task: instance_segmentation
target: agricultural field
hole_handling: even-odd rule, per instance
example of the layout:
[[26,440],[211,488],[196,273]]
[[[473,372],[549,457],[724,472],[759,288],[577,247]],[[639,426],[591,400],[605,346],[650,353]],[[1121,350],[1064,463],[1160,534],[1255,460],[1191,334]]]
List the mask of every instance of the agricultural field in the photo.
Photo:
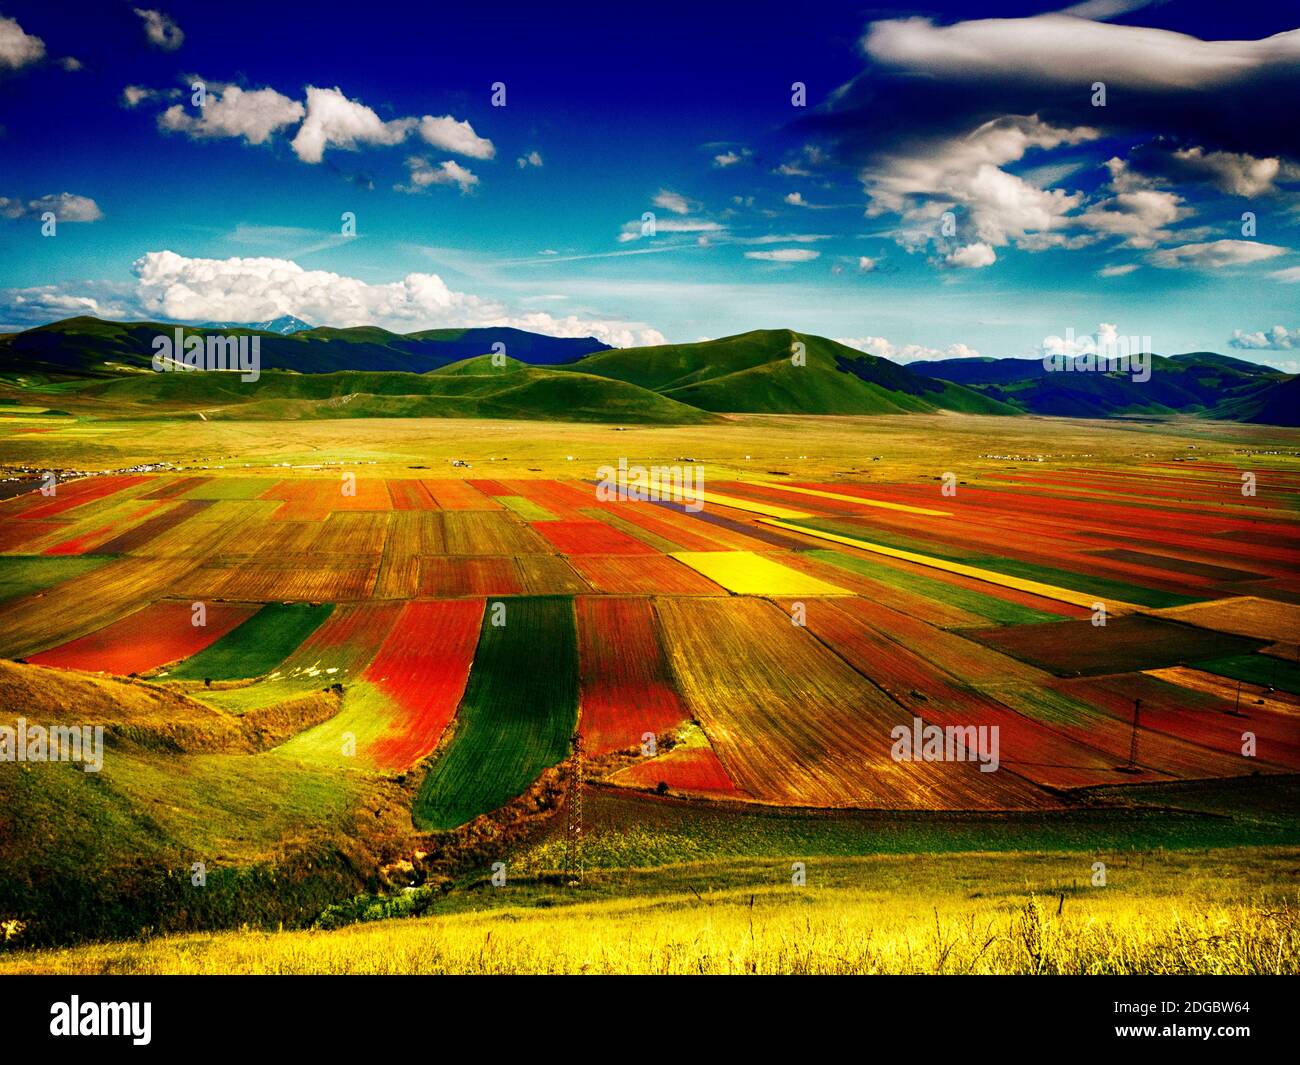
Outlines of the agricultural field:
[[[367,451],[346,450],[336,428],[308,422],[241,440],[228,422],[199,428],[196,458],[164,470],[128,470],[157,440],[152,422],[114,433],[86,429],[107,472],[66,473],[51,495],[32,487],[0,501],[0,655],[7,659],[6,716],[64,715],[81,685],[102,699],[107,746],[100,793],[79,780],[0,782],[6,801],[44,811],[71,850],[93,848],[107,894],[146,891],[96,832],[139,807],[166,833],[143,852],[172,878],[200,855],[231,892],[292,867],[305,923],[355,893],[382,898],[406,885],[473,883],[492,859],[520,863],[537,882],[605,861],[629,867],[841,851],[842,829],[869,852],[944,849],[1076,849],[1300,844],[1282,820],[1243,815],[1211,840],[1199,833],[1240,795],[1251,811],[1300,772],[1300,469],[1294,445],[1254,428],[1140,430],[1062,423],[1054,454],[1040,463],[989,458],[1020,453],[1022,426],[1007,424],[995,445],[971,416],[950,416],[943,458],[895,428],[834,418],[803,440],[778,418],[738,417],[726,429],[640,427],[625,438],[578,425],[561,448],[522,423],[495,423],[451,440],[440,422],[420,444],[405,423],[376,425]],[[700,453],[704,490],[651,500],[606,498],[594,485],[614,446],[644,461]],[[0,881],[0,919],[12,909],[37,947],[66,940],[41,892],[27,893]],[[1140,797],[1156,789],[1215,787],[1220,806],[1154,825]],[[151,927],[175,932],[267,919],[231,903]],[[45,466],[63,449],[59,430],[5,441]],[[584,797],[588,858],[577,858],[562,830]],[[20,678],[37,669],[72,686],[46,698]],[[156,796],[172,773],[188,783],[164,818]],[[1255,496],[1240,492],[1245,470],[1259,477]],[[137,717],[110,707],[149,698]],[[276,801],[274,818],[241,786]],[[1097,809],[1121,811],[1097,829]]]

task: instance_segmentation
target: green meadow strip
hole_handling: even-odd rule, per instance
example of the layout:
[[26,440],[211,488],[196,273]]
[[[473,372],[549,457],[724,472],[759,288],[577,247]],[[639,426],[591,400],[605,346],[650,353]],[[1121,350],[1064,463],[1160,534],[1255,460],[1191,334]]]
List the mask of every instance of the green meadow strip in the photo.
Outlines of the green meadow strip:
[[[465,694],[460,705],[452,740],[425,777],[413,808],[414,823],[422,829],[447,830],[464,824],[481,814],[496,810],[523,792],[543,770],[565,759],[577,721],[578,675],[576,624],[571,597],[520,597],[489,601]],[[494,625],[497,602],[505,605],[504,625]]]
[[206,483],[195,487],[178,498],[191,499],[228,500],[248,500],[257,499],[263,493],[274,486],[277,482],[276,478],[264,477],[236,477],[217,477]]
[[1194,668],[1235,680],[1300,695],[1300,663],[1263,654],[1244,654],[1195,663]]
[[253,678],[266,674],[283,661],[313,632],[327,619],[334,608],[333,604],[273,603],[267,605],[215,643],[192,657],[167,674],[168,679],[197,680],[232,680]]
[[923,575],[901,571],[867,558],[847,555],[831,549],[817,549],[807,552],[808,556],[908,593],[956,607],[999,624],[1017,624],[1064,620],[1059,616]]
[[954,562],[969,564],[976,554],[970,550],[963,550],[953,545],[902,535],[890,530],[883,530],[871,525],[833,518],[812,517],[812,518],[790,520],[791,524],[868,541],[897,550],[901,550]]
[[0,556],[0,601],[21,597],[86,574],[112,560],[112,556],[81,555],[77,556]]

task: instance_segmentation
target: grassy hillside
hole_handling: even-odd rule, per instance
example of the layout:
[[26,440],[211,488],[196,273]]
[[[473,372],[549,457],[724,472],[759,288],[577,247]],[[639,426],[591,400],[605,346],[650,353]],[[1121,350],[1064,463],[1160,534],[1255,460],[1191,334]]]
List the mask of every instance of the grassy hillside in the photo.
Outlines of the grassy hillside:
[[[302,373],[325,373],[344,370],[392,371],[422,373],[456,361],[497,350],[493,344],[503,344],[505,353],[528,363],[551,364],[573,361],[606,346],[592,338],[557,338],[510,328],[434,330],[399,335],[376,326],[341,328],[319,327],[286,335],[252,328],[230,327],[184,328],[185,335],[244,335],[259,337],[262,368],[290,370]],[[175,324],[151,322],[110,322],[83,315],[0,338],[0,375],[13,376],[22,374],[100,376],[151,369],[155,336],[174,336]]]
[[[1004,404],[951,383],[928,380],[903,367],[824,338],[785,330],[760,330],[718,340],[687,344],[612,350],[583,358],[580,371],[625,381],[706,410],[722,412],[834,414],[889,414],[956,410],[974,413],[1005,414],[1015,412]],[[803,345],[803,365],[792,360],[798,343]]]
[[157,417],[160,407],[173,412],[202,411],[207,418],[271,419],[311,419],[377,417],[474,417],[626,422],[640,424],[685,424],[712,421],[710,414],[625,382],[524,364],[509,358],[499,367],[486,355],[430,374],[361,371],[308,375],[265,370],[256,382],[242,382],[236,374],[198,373],[135,374],[87,384],[75,392],[61,393],[59,401],[75,412],[128,417]]

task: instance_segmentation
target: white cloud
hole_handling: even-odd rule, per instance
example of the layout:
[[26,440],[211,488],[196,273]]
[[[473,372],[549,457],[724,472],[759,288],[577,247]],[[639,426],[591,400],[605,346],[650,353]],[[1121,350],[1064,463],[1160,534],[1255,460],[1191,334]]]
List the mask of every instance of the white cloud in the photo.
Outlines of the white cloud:
[[1109,323],[1101,323],[1095,335],[1074,336],[1071,330],[1065,338],[1056,335],[1046,336],[1038,348],[1042,355],[1059,355],[1067,357],[1090,354],[1105,353],[1110,357],[1109,353],[1118,351],[1119,335],[1117,325]]
[[[259,145],[265,143],[277,130],[296,124],[304,117],[303,104],[268,88],[244,90],[238,86],[209,84],[207,90],[205,107],[192,112],[181,104],[174,105],[159,115],[157,120],[160,129],[184,133],[195,139],[242,137],[247,144]],[[129,107],[146,98],[138,87],[127,86],[122,97]]]
[[1119,264],[1117,265],[1107,265],[1098,271],[1098,276],[1104,278],[1124,276],[1141,268],[1139,264]]
[[[654,235],[669,234],[686,234],[690,233],[703,234],[724,232],[725,227],[718,223],[701,219],[685,218],[656,218]],[[639,239],[646,234],[642,232],[643,224],[641,220],[632,220],[624,224],[618,238],[619,242],[623,243]]]
[[824,240],[831,239],[829,234],[767,234],[754,237],[735,237],[735,243],[749,245],[761,245],[783,243],[813,243]]
[[1248,80],[1271,68],[1280,72],[1300,60],[1300,32],[1293,30],[1255,41],[1204,41],[1188,35],[1154,28],[1100,23],[1059,13],[1025,18],[972,20],[939,27],[925,17],[874,22],[863,41],[863,50],[877,62],[949,77],[1005,78],[1010,72],[1023,79],[1050,85],[1088,86],[1102,80],[1111,92],[1124,88],[1203,91]]
[[58,62],[59,66],[64,70],[68,72],[77,72],[84,68],[81,61],[76,58],[71,56],[61,58]]
[[1178,268],[1185,267],[1213,269],[1262,261],[1286,253],[1288,248],[1252,241],[1222,239],[1214,242],[1188,244],[1160,250],[1151,254],[1149,259],[1152,264],[1164,268]]
[[194,259],[163,251],[148,253],[134,263],[138,298],[146,313],[169,320],[254,322],[291,314],[313,324],[340,326],[376,325],[405,333],[425,328],[506,325],[564,337],[593,336],[617,347],[663,343],[663,335],[643,323],[574,316],[557,317],[536,310],[515,315],[497,301],[451,290],[438,275],[413,273],[396,282],[375,284],[327,271],[306,270],[291,260],[267,258]]
[[0,69],[17,70],[41,60],[45,54],[45,45],[41,38],[26,33],[15,19],[0,16]]
[[698,205],[681,194],[667,189],[661,189],[652,200],[653,205],[676,214],[683,215],[689,214],[692,209]]
[[752,154],[751,150],[747,148],[740,148],[739,151],[731,149],[726,150],[713,156],[713,165],[717,168],[727,168],[748,160]]
[[978,242],[957,248],[946,256],[944,261],[950,265],[959,268],[969,268],[974,269],[986,267],[995,263],[997,257],[994,250],[988,243]]
[[519,169],[525,169],[529,167],[534,167],[539,168],[544,166],[542,157],[538,151],[534,150],[525,155],[521,156],[517,159],[517,165]]
[[20,200],[0,197],[0,217],[15,219],[27,217],[39,217],[47,211],[53,212],[59,222],[93,222],[101,219],[103,214],[96,202],[88,197],[64,192],[44,196],[24,202]]
[[1181,197],[1171,192],[1153,189],[1142,189],[1131,191],[1121,192],[1092,206],[1079,217],[1079,223],[1103,235],[1122,237],[1124,245],[1135,248],[1149,248],[1174,238],[1168,226],[1188,216],[1192,212],[1183,206]]
[[1207,152],[1201,147],[1193,147],[1173,152],[1173,158],[1189,173],[1204,176],[1223,192],[1238,196],[1249,197],[1276,191],[1275,180],[1284,172],[1280,158],[1258,158],[1248,154],[1219,151]]
[[425,142],[436,148],[477,159],[485,160],[494,158],[496,150],[491,140],[479,136],[468,121],[458,121],[449,115],[436,117],[426,115],[420,120],[419,133]]
[[134,12],[143,22],[146,36],[150,43],[165,51],[174,51],[180,48],[184,40],[184,33],[170,16],[157,10],[135,8]]
[[424,158],[411,156],[407,161],[411,184],[394,186],[398,191],[411,192],[421,191],[433,185],[455,185],[459,187],[462,194],[468,194],[479,182],[479,178],[467,169],[452,160],[443,161],[435,167]]
[[153,99],[159,95],[158,91],[144,86],[128,85],[122,90],[121,101],[124,107],[133,108],[142,102]]
[[301,161],[312,164],[320,163],[327,146],[353,151],[360,145],[395,145],[405,140],[418,124],[418,120],[410,117],[384,121],[369,107],[357,101],[348,99],[338,88],[322,88],[307,86],[306,116],[291,146]]
[[[1018,161],[1031,149],[1046,151],[1095,139],[1099,132],[1089,127],[1057,128],[1032,116],[1009,116],[986,122],[965,136],[913,145],[900,152],[883,156],[859,174],[868,196],[868,217],[896,212],[905,224],[919,228],[899,242],[907,246],[934,242],[949,254],[957,250],[938,236],[942,213],[962,207],[964,230],[957,243],[1002,247],[1013,241],[1032,250],[1061,243],[1065,239],[1059,232],[1071,224],[1070,214],[1083,202],[1082,194],[1041,188],[1001,168]],[[987,253],[967,253],[987,260]]]
[[857,265],[859,272],[873,272],[880,262],[879,258],[875,258],[864,256],[860,256],[857,261]]
[[796,191],[788,194],[784,197],[784,202],[789,205],[798,206],[809,206],[802,196],[800,192]]
[[1295,266],[1271,272],[1268,276],[1273,279],[1286,283],[1300,283],[1300,266]]
[[769,251],[748,251],[743,254],[747,258],[757,260],[788,263],[805,262],[817,259],[820,255],[820,251],[804,248],[786,248]]
[[116,302],[101,300],[94,297],[71,294],[53,285],[0,291],[0,302],[4,307],[4,312],[14,323],[29,324],[42,324],[75,316],[87,315],[101,318],[118,319],[126,316],[126,309]]
[[979,357],[979,351],[963,343],[954,343],[943,349],[914,344],[896,345],[885,338],[868,336],[860,338],[835,338],[836,342],[878,357],[901,363],[920,361],[930,361],[954,358],[970,358]]
[[1289,330],[1281,325],[1275,325],[1270,329],[1247,333],[1237,329],[1229,341],[1230,346],[1240,349],[1279,350],[1300,349],[1300,328]]

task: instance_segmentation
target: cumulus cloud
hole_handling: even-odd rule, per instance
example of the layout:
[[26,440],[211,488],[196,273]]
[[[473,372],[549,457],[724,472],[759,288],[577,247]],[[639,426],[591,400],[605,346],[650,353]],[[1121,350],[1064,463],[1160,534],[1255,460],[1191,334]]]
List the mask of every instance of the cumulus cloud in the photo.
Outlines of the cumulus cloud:
[[126,307],[115,300],[70,293],[54,285],[0,290],[0,304],[4,309],[5,323],[24,326],[40,324],[75,316],[87,315],[99,318],[120,319],[127,315]]
[[[174,132],[182,132],[195,139],[239,137],[249,144],[258,145],[265,143],[277,130],[296,124],[304,117],[303,104],[268,88],[247,91],[235,85],[208,85],[205,107],[192,112],[181,104],[174,105],[159,115],[157,121],[161,129]],[[131,107],[143,99],[137,87],[128,86],[124,93],[124,101]]]
[[788,263],[808,262],[817,259],[820,255],[819,251],[806,248],[784,248],[767,251],[748,251],[743,254],[747,258],[756,260]]
[[4,69],[17,70],[41,60],[45,54],[45,45],[41,38],[26,33],[15,19],[0,16],[0,70]]
[[361,145],[395,145],[405,140],[418,124],[418,120],[410,117],[383,121],[373,109],[344,95],[340,89],[307,86],[306,117],[290,146],[301,161],[312,164],[320,163],[327,147],[355,150]]
[[425,158],[412,156],[407,161],[409,172],[409,184],[394,186],[399,191],[414,193],[422,191],[433,185],[456,185],[463,195],[470,193],[479,182],[478,177],[455,161],[446,160],[433,167]]
[[1072,330],[1067,331],[1067,337],[1052,335],[1045,337],[1038,349],[1042,355],[1060,355],[1066,357],[1091,354],[1103,353],[1110,357],[1110,353],[1119,351],[1120,338],[1117,325],[1110,323],[1101,323],[1094,335],[1075,336]]
[[1222,239],[1211,242],[1187,244],[1159,250],[1149,255],[1149,260],[1153,265],[1164,268],[1174,268],[1189,267],[1201,269],[1214,269],[1266,260],[1288,252],[1288,248],[1253,241]]
[[53,212],[59,222],[92,222],[100,220],[103,216],[101,209],[92,198],[64,192],[25,201],[0,196],[0,217],[15,219],[40,216],[47,212]]
[[555,317],[542,311],[514,314],[497,301],[451,290],[438,275],[413,273],[397,281],[377,284],[323,270],[306,270],[293,261],[268,257],[217,259],[188,258],[169,251],[149,252],[134,263],[138,301],[147,314],[169,320],[254,322],[291,314],[313,324],[341,326],[376,325],[403,332],[440,327],[511,326],[564,337],[593,336],[617,347],[665,342],[661,334],[645,324],[574,316]]
[[471,158],[486,160],[494,158],[496,150],[491,140],[479,136],[468,121],[459,121],[448,115],[435,117],[426,115],[419,122],[419,134],[424,141],[434,147]]
[[1276,325],[1269,329],[1247,333],[1239,329],[1235,330],[1229,342],[1230,346],[1237,349],[1282,350],[1300,349],[1300,328],[1289,329],[1281,325]]
[[688,215],[691,210],[699,205],[681,194],[667,189],[661,189],[652,200],[652,205],[679,215]]
[[835,338],[836,342],[874,356],[901,363],[920,361],[930,361],[954,358],[972,358],[979,357],[979,352],[965,343],[954,343],[945,348],[937,348],[914,344],[897,345],[882,337],[867,336],[859,338]]
[[988,243],[978,242],[957,248],[946,256],[944,261],[951,266],[959,268],[977,269],[991,265],[995,262],[997,257],[995,251]]
[[143,22],[146,37],[151,44],[165,51],[174,51],[180,48],[184,40],[184,33],[170,16],[157,10],[135,8],[134,12]]
[[539,168],[543,166],[543,159],[538,151],[534,150],[525,155],[518,157],[516,162],[519,169],[525,169],[531,167]]
[[879,258],[875,258],[864,256],[860,256],[857,261],[857,267],[860,272],[873,272],[880,262]]
[[[912,251],[933,244],[951,266],[986,266],[996,259],[993,249],[1014,242],[1032,251],[1067,241],[1063,231],[1074,223],[1070,216],[1083,202],[1083,194],[1039,187],[1003,168],[1022,159],[1030,149],[1046,150],[1096,139],[1098,132],[1091,127],[1060,128],[1031,115],[992,119],[962,136],[913,142],[892,153],[880,156],[859,173],[868,199],[867,215],[898,214],[904,226],[896,239]],[[953,229],[945,235],[941,223],[946,212],[953,212]]]

